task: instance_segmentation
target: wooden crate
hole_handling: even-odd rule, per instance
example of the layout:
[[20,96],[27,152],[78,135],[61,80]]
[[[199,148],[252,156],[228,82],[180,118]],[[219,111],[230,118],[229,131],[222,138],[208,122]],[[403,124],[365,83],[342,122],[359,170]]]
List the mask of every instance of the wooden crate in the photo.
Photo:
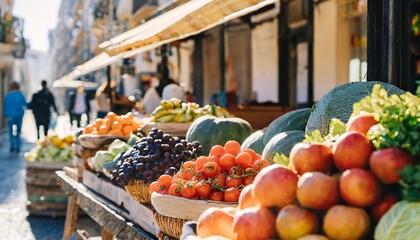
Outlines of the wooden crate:
[[61,170],[71,163],[43,162],[26,162],[26,187],[28,204],[27,205],[27,209],[30,215],[49,217],[61,217],[65,216],[67,205],[67,196],[61,189],[57,181],[57,177],[55,173],[57,170]]

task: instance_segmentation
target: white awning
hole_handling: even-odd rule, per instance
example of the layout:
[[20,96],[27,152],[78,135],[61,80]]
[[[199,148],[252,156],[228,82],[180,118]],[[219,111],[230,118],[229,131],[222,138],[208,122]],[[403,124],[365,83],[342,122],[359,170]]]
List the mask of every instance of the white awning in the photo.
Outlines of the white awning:
[[148,21],[139,26],[117,36],[101,44],[100,47],[106,47],[105,51],[83,64],[78,66],[70,73],[59,79],[64,81],[75,78],[94,71],[109,65],[118,60],[131,57],[136,55],[153,49],[165,44],[192,36],[234,19],[248,14],[268,5],[280,1],[278,0],[192,0]]

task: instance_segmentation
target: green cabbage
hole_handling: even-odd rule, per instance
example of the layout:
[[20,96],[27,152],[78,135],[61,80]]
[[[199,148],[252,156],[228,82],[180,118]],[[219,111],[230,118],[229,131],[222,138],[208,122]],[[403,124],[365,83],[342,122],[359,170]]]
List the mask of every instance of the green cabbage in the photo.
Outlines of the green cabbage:
[[131,146],[124,142],[118,139],[116,139],[110,144],[108,148],[108,152],[114,157],[120,153],[129,149]]
[[375,230],[374,237],[375,240],[409,240],[418,239],[420,236],[420,202],[413,202],[401,201],[393,206],[381,219],[378,224]]

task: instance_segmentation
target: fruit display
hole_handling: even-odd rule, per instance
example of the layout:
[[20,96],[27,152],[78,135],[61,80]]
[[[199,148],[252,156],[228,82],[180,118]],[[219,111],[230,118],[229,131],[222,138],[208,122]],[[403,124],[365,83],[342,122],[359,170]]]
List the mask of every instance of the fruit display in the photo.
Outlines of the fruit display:
[[72,149],[73,137],[71,136],[67,136],[63,138],[53,135],[55,136],[46,136],[43,140],[37,141],[36,146],[28,152],[24,154],[27,161],[42,162],[68,162],[72,160],[73,156],[73,147]]
[[83,134],[101,135],[101,136],[105,135],[118,136],[128,136],[132,133],[134,133],[144,124],[142,119],[135,117],[133,113],[130,112],[124,115],[120,116],[113,112],[109,112],[104,118],[100,118],[96,119],[94,123],[88,124],[83,130]]
[[122,185],[126,185],[136,180],[140,180],[149,183],[157,180],[164,173],[175,174],[181,167],[184,162],[191,161],[195,161],[196,158],[202,155],[203,148],[198,141],[191,142],[163,133],[163,131],[156,129],[152,129],[148,136],[142,138],[134,144],[133,149],[122,159],[117,164],[117,169],[112,171],[113,180]]
[[379,84],[390,94],[395,94],[399,95],[405,92],[404,91],[390,84],[383,82],[370,81],[366,82],[354,82],[341,85],[334,88],[327,93],[316,103],[308,121],[306,128],[306,132],[307,134],[318,129],[324,137],[329,131],[329,124],[334,117],[346,123],[352,114],[353,108],[353,104],[370,94],[374,85]]
[[244,187],[253,183],[255,175],[268,165],[268,161],[261,159],[261,156],[250,149],[241,149],[240,144],[235,141],[228,141],[224,146],[216,145],[212,147],[208,156],[204,156],[198,157],[196,161],[188,161],[183,164],[180,170],[173,176],[165,174],[160,176],[157,180],[150,185],[151,192],[154,192],[192,199],[198,199],[231,202],[238,202],[240,193]]
[[208,155],[212,146],[219,145],[225,145],[226,141],[233,140],[242,143],[252,132],[252,128],[250,124],[246,121],[240,118],[222,118],[211,116],[203,116],[198,119],[192,123],[186,135],[187,141],[198,141],[202,144],[204,149],[203,154]]
[[[214,208],[209,209],[201,215],[197,222],[197,237],[205,238],[217,235],[229,239],[338,239],[415,239],[420,233],[420,224],[418,216],[420,212],[420,127],[420,98],[409,93],[388,96],[387,92],[378,85],[374,85],[371,94],[360,98],[355,102],[352,115],[345,124],[337,118],[328,123],[328,129],[324,132],[319,129],[307,135],[305,139],[292,147],[287,164],[274,164],[263,169],[256,176],[253,184],[246,187],[239,196],[239,208],[232,212],[227,209]],[[222,232],[214,226],[225,226]]]
[[191,103],[193,102],[186,103],[176,98],[173,98],[169,100],[162,100],[160,105],[151,113],[151,121],[154,122],[167,123],[171,122],[178,123],[187,123],[192,122],[198,118],[205,115],[212,115],[218,117],[233,117],[233,115],[228,112],[224,109],[218,106],[214,105],[207,105],[201,108],[197,103]]
[[90,163],[91,165],[91,169],[93,169],[98,172],[104,172],[107,176],[108,175],[109,167],[104,169],[104,165],[110,162],[113,162],[117,155],[130,149],[131,149],[131,146],[126,143],[125,142],[118,139],[115,139],[109,146],[107,150],[103,150],[97,151],[95,155]]

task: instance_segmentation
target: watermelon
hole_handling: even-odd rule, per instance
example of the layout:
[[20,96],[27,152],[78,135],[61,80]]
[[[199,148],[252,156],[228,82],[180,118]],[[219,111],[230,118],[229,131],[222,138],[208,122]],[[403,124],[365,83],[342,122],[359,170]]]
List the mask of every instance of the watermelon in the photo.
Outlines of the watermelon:
[[240,118],[220,118],[208,115],[206,115],[199,118],[192,123],[186,134],[186,140],[189,142],[198,141],[203,147],[203,154],[208,155],[211,148],[215,145],[224,145],[227,141],[231,140],[235,140],[241,144],[252,132],[252,127],[247,121]]
[[304,140],[304,135],[305,135],[303,131],[295,130],[293,131],[289,131],[280,133],[274,136],[266,145],[264,149],[262,154],[262,158],[265,159],[270,162],[270,164],[274,163],[273,160],[276,153],[283,154],[288,157],[294,145]]
[[277,134],[283,132],[295,130],[305,131],[305,129],[308,120],[311,113],[312,109],[308,108],[304,108],[302,109],[298,109],[287,113],[279,117],[269,124],[263,138],[263,143],[266,144]]
[[245,139],[241,147],[243,149],[252,149],[257,153],[261,155],[265,146],[263,142],[263,139],[266,129],[265,127],[263,130],[259,130],[255,132]]
[[306,134],[318,129],[321,132],[322,136],[327,136],[329,129],[329,125],[332,118],[337,118],[346,123],[351,115],[353,110],[353,105],[354,103],[371,94],[372,89],[375,84],[379,84],[390,94],[395,94],[399,95],[405,92],[404,91],[390,84],[382,82],[372,81],[368,82],[357,82],[344,84],[334,88],[326,94],[316,103],[306,126]]

